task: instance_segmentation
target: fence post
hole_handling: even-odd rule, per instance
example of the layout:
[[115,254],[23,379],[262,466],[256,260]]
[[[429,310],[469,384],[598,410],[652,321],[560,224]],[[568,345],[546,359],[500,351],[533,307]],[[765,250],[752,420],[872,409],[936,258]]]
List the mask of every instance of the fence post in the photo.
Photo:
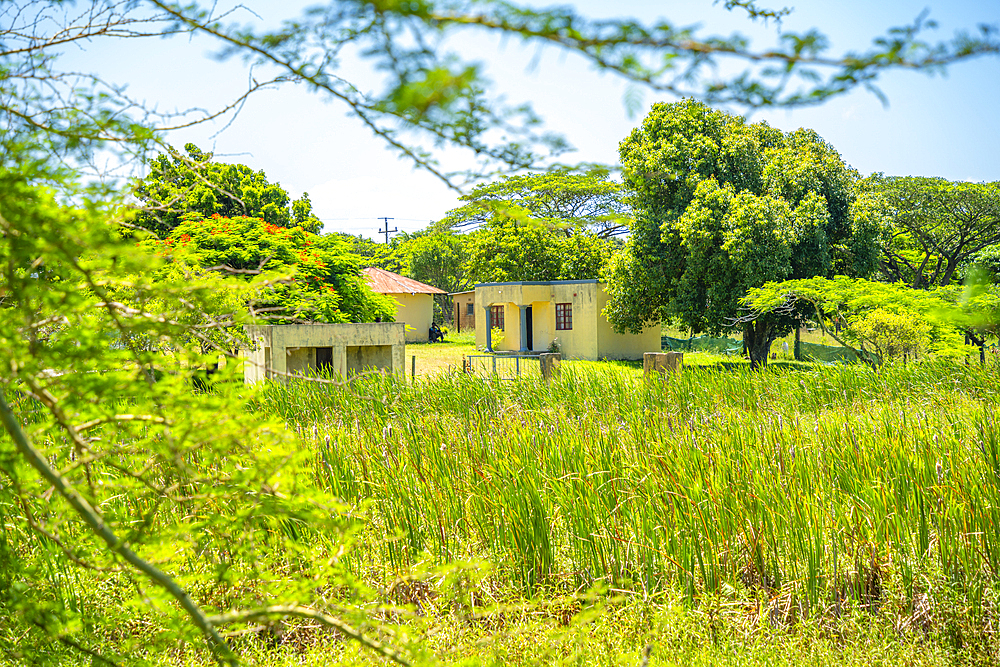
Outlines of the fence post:
[[415,355],[411,355],[411,384],[415,384],[415,373],[416,359]]

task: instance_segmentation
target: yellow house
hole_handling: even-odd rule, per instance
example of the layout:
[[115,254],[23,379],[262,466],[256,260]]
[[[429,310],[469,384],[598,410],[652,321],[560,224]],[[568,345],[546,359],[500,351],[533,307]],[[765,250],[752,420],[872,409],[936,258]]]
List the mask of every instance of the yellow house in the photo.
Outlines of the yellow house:
[[452,323],[456,332],[460,332],[464,330],[475,330],[475,290],[469,290],[461,292],[449,293],[453,298],[453,316]]
[[445,291],[398,274],[377,268],[366,268],[362,270],[372,291],[390,296],[396,300],[398,307],[395,321],[405,323],[405,342],[427,342],[429,338],[429,329],[433,321],[434,304],[433,294],[446,294]]
[[[478,348],[491,351],[529,353],[546,351],[556,338],[564,358],[593,360],[602,359],[642,359],[644,352],[659,352],[661,344],[659,325],[649,326],[639,335],[616,333],[603,313],[609,298],[604,284],[594,280],[492,283],[478,284],[475,289],[475,310],[483,317],[476,317],[476,343]],[[491,329],[502,335],[496,340]]]

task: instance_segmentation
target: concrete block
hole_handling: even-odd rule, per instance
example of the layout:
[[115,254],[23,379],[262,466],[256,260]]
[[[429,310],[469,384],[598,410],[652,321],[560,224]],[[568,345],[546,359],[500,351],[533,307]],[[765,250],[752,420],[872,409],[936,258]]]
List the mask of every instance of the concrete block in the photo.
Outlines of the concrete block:
[[558,377],[561,371],[561,353],[543,353],[539,356],[541,375],[546,382],[551,381],[554,377]]
[[647,378],[651,377],[654,373],[662,375],[668,372],[677,372],[683,367],[683,352],[667,352],[665,353],[645,353],[643,358],[644,364],[644,376]]

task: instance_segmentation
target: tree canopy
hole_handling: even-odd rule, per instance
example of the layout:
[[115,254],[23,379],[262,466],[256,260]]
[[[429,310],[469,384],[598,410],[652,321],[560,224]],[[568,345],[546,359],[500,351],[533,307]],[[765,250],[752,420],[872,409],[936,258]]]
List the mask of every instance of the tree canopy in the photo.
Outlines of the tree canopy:
[[602,275],[604,267],[616,251],[616,243],[587,232],[578,233],[569,237],[534,224],[521,224],[512,220],[493,220],[469,235],[466,244],[466,273],[471,283],[522,281],[542,281],[598,278]]
[[133,191],[140,204],[136,225],[164,236],[180,224],[185,214],[195,213],[207,218],[217,214],[226,218],[257,217],[271,225],[288,228],[298,226],[311,233],[318,233],[323,223],[313,214],[308,192],[294,202],[279,184],[269,182],[263,170],[255,172],[243,164],[231,164],[214,161],[212,153],[207,153],[190,143],[185,145],[184,155],[170,147],[151,161],[148,175],[136,183]]
[[602,238],[607,238],[625,233],[629,219],[620,183],[610,180],[607,170],[595,168],[583,173],[561,170],[537,174],[501,177],[497,180],[476,186],[470,193],[460,197],[466,204],[452,211],[437,225],[457,230],[478,227],[497,219],[511,219],[525,224],[532,222],[568,236],[585,230]]
[[938,290],[915,290],[907,286],[838,276],[832,279],[821,277],[767,283],[748,292],[741,302],[749,311],[742,318],[749,319],[770,314],[792,313],[802,310],[828,334],[843,345],[858,349],[859,357],[877,365],[884,359],[916,354],[930,348],[949,354],[958,354],[961,344],[961,337],[956,337],[960,312],[952,307],[954,296]]
[[907,283],[916,288],[950,284],[961,267],[987,247],[1000,243],[1000,183],[951,182],[941,178],[915,177],[887,177],[877,174],[866,181],[865,186],[874,192],[892,223],[892,240],[886,245],[881,261],[881,269],[887,279]]
[[255,217],[226,218],[217,214],[207,218],[187,214],[165,239],[145,241],[150,248],[171,260],[158,275],[187,273],[194,269],[216,271],[232,280],[249,280],[266,272],[271,278],[260,285],[247,306],[257,317],[275,324],[298,322],[354,322],[393,321],[396,308],[391,300],[370,290],[360,272],[360,259],[339,236],[317,236],[299,227],[284,228]]
[[[786,134],[764,123],[750,123],[691,99],[672,104],[658,104],[620,147],[625,184],[636,220],[624,252],[613,263],[609,273],[611,299],[607,315],[618,330],[635,332],[652,322],[675,322],[696,333],[722,334],[740,315],[740,299],[751,289],[771,281],[841,274],[867,277],[876,267],[882,220],[855,193],[856,173],[845,164],[835,149],[809,129]],[[793,325],[793,320],[767,317],[741,324],[752,362],[764,364],[772,340]]]

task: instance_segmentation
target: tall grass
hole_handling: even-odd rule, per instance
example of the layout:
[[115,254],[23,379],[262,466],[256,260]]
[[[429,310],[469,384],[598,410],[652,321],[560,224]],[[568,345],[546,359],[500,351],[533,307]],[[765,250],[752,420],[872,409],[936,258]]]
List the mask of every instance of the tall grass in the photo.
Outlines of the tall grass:
[[1000,429],[996,412],[1000,378],[994,369],[926,364],[875,371],[854,367],[829,367],[783,373],[690,369],[662,381],[644,382],[622,369],[574,372],[571,366],[551,385],[528,379],[516,382],[447,376],[410,386],[378,375],[340,386],[301,383],[268,385],[258,397],[259,409],[278,413],[316,448],[316,481],[369,515],[370,525],[361,541],[363,558],[403,572],[417,562],[483,558],[497,564],[499,575],[529,594],[548,587],[577,589],[603,583],[649,596],[680,590],[691,600],[741,591],[749,598],[794,600],[796,613],[854,605],[873,609],[890,603],[906,614],[925,599],[931,582],[944,582],[967,599],[974,612],[991,603],[1000,573]]

